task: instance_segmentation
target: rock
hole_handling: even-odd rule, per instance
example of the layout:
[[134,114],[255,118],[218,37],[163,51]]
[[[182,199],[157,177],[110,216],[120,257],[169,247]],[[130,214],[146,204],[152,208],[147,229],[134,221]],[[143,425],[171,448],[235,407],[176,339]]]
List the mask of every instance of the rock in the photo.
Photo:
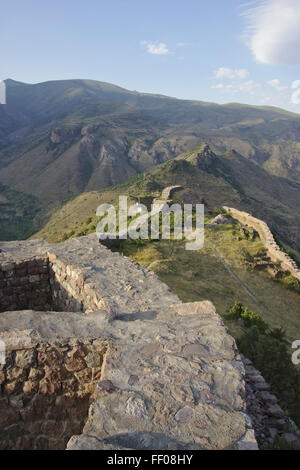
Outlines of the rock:
[[140,349],[140,353],[145,356],[147,357],[151,357],[156,354],[159,350],[160,349],[160,345],[157,343],[151,343],[153,344],[148,344],[144,346]]
[[284,430],[286,428],[287,424],[285,420],[283,419],[276,419],[274,418],[269,420],[269,424],[274,428],[279,430],[280,431]]
[[10,405],[14,408],[22,408],[23,406],[23,399],[22,395],[17,395],[19,396],[11,396],[9,400]]
[[240,450],[258,450],[257,440],[256,442],[254,431],[249,429],[241,440],[237,443],[237,449]]
[[177,401],[181,402],[192,403],[194,402],[194,399],[191,387],[190,386],[182,385],[175,385],[173,389],[172,387],[171,393],[172,397]]
[[223,214],[220,214],[214,218],[211,222],[211,224],[231,224],[232,222],[227,216]]
[[266,403],[270,403],[274,404],[278,401],[277,400],[276,396],[273,395],[266,391],[262,391],[257,393],[257,397],[261,400]]
[[244,228],[240,228],[240,234],[243,239],[246,239],[247,237],[246,230]]
[[101,380],[103,381],[99,381],[97,385],[97,389],[104,392],[111,393],[117,390],[117,387],[109,380]]
[[290,433],[286,433],[281,436],[292,446],[297,443],[299,442],[299,437],[294,434]]
[[28,367],[32,365],[35,359],[35,352],[32,348],[31,350],[21,350],[16,352],[15,362],[17,367],[23,368]]
[[134,385],[139,382],[139,378],[138,376],[133,374],[132,376],[131,374],[128,380],[128,384],[132,386],[133,385]]
[[273,442],[276,436],[277,434],[278,436],[278,430],[275,428],[268,428],[268,432],[272,439]]
[[260,375],[253,375],[250,377],[250,381],[255,384],[261,383],[265,384],[265,382],[264,378]]
[[268,383],[264,382],[260,383],[256,383],[255,385],[255,389],[258,391],[269,391],[270,389],[270,385]]
[[196,163],[197,167],[205,171],[213,165],[216,160],[216,155],[211,150],[208,144],[206,144],[202,150],[196,154]]
[[180,423],[185,423],[189,421],[193,416],[193,411],[192,409],[188,407],[183,407],[185,408],[181,408],[175,415],[175,420],[179,422]]
[[126,412],[128,415],[143,419],[149,419],[145,403],[142,399],[138,397],[133,396],[128,399],[126,406]]
[[273,416],[277,418],[283,418],[285,415],[284,411],[283,411],[279,405],[275,404],[276,405],[272,405],[267,408],[267,411],[270,416]]

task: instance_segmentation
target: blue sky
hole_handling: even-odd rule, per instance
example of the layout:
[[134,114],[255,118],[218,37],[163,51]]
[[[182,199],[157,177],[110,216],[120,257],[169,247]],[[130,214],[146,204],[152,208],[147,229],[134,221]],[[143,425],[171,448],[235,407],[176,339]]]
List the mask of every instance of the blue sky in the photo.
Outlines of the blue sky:
[[110,82],[129,89],[184,98],[222,103],[239,102],[254,104],[275,105],[300,113],[300,0],[133,0],[25,0],[13,0],[1,4],[0,35],[1,46],[0,79],[11,78],[29,83],[70,78],[86,78]]

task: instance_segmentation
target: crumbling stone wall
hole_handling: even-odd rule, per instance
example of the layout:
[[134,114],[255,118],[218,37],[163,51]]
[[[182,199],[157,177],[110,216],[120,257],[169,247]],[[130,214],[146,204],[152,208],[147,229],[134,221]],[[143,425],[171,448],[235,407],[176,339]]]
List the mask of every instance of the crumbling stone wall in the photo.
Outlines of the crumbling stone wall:
[[[233,339],[228,334],[213,305],[207,301],[184,304],[152,273],[142,268],[137,264],[101,246],[94,234],[51,246],[42,241],[35,240],[0,243],[0,264],[17,263],[45,257],[48,261],[51,308],[59,309],[60,301],[65,305],[64,295],[82,303],[85,315],[71,312],[25,310],[0,312],[0,337],[8,351],[6,365],[1,368],[1,448],[63,448],[69,435],[67,448],[90,449],[94,448],[161,449],[258,449],[253,429],[246,414],[245,398],[244,369]],[[88,353],[80,357],[73,345],[95,345],[94,338],[108,346],[104,365],[93,376],[93,366],[87,362]],[[33,351],[33,357],[26,366],[20,364],[17,351]],[[69,369],[69,353],[78,360],[80,369]],[[84,400],[93,398],[87,419],[87,407]],[[78,338],[79,342],[71,343],[68,338]],[[56,360],[49,362],[47,358],[52,358],[52,349]],[[82,338],[88,338],[87,344]]]
[[89,284],[85,282],[85,277],[81,271],[71,266],[65,264],[52,255],[36,258],[28,260],[23,260],[18,262],[0,263],[0,311],[8,311],[28,309],[42,311],[66,311],[77,312],[89,310],[95,310],[104,306],[104,301],[96,291]]
[[9,350],[6,354],[6,364],[0,367],[0,450],[7,449],[64,449],[70,437],[81,432],[87,418],[89,405],[97,382],[101,376],[103,360],[106,350],[106,345],[99,340],[80,340],[75,339],[56,344],[44,343],[35,345],[29,348]]
[[280,250],[280,248],[275,241],[271,231],[268,226],[265,222],[261,220],[256,218],[245,212],[240,211],[236,209],[225,206],[222,208],[240,222],[245,225],[249,226],[253,228],[258,232],[261,239],[267,250],[270,257],[272,261],[280,261],[283,269],[289,271],[294,277],[300,281],[300,272],[295,261],[290,258],[287,254]]
[[255,368],[250,360],[241,355],[245,369],[246,391],[247,413],[250,417],[255,431],[255,435],[260,447],[265,449],[273,447],[277,438],[284,438],[287,443],[292,447],[296,449],[300,449],[300,431],[294,426],[291,423],[287,416],[278,403],[277,397],[271,393],[270,385],[265,380],[259,371]]
[[53,310],[60,311],[93,311],[98,309],[107,308],[107,306],[96,285],[86,281],[86,276],[81,269],[65,263],[53,254],[49,254],[49,266],[50,280],[53,304]]
[[0,263],[0,311],[11,310],[19,310],[27,308],[37,310],[50,310],[51,302],[51,294],[49,280],[49,265],[48,258],[43,258],[11,263]]
[[175,186],[170,186],[163,189],[161,197],[162,200],[169,200],[174,192],[177,190],[182,189],[182,186],[178,185],[173,185]]

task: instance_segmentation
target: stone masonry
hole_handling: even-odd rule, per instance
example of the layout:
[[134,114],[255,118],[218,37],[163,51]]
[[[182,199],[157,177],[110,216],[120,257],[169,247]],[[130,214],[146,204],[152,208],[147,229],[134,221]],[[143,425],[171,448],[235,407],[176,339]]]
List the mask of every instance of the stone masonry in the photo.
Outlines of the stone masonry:
[[233,218],[237,220],[244,225],[250,226],[256,230],[259,234],[261,240],[265,246],[272,261],[280,261],[283,270],[287,270],[300,282],[300,271],[297,265],[294,260],[290,258],[287,254],[282,251],[275,241],[272,233],[267,224],[263,221],[254,217],[249,214],[223,205],[223,209],[230,214]]
[[[43,241],[5,242],[0,244],[1,283],[0,296],[0,339],[6,346],[6,363],[0,366],[1,406],[1,423],[0,444],[2,448],[64,448],[71,449],[257,449],[253,426],[247,412],[245,369],[234,340],[229,334],[211,302],[182,303],[155,275],[128,259],[100,245],[95,234],[51,246]],[[64,413],[59,414],[63,403]]]
[[33,341],[23,345],[12,343],[13,335],[7,340],[6,365],[0,373],[0,382],[2,386],[2,391],[0,399],[0,450],[17,449],[65,449],[70,435],[80,433],[85,423],[91,396],[101,375],[105,345],[97,340],[91,341],[81,341],[73,340],[51,343],[37,343]]

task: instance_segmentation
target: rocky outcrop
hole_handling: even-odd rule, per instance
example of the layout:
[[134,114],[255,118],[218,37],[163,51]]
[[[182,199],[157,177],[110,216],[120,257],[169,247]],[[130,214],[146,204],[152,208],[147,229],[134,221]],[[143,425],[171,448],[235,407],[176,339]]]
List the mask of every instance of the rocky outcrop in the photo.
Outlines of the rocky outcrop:
[[197,153],[196,158],[196,163],[197,167],[205,171],[215,162],[216,158],[216,156],[214,152],[210,149],[209,145],[205,145],[202,151]]
[[[52,419],[48,414],[38,418],[33,415],[38,408],[30,407],[38,400],[59,404],[62,399],[59,390],[68,390],[62,400],[67,400],[66,409],[82,387],[92,400],[88,418],[79,420],[85,422],[81,432],[73,431],[72,423],[66,415],[62,431],[56,430],[57,438],[62,438],[59,445],[66,439],[66,428],[69,435],[68,449],[256,449],[257,445],[250,419],[247,415],[244,377],[245,370],[234,341],[229,334],[211,302],[182,303],[155,275],[128,259],[101,246],[94,235],[51,246],[41,241],[15,242],[1,243],[0,264],[15,263],[10,276],[5,278],[13,287],[20,262],[35,259],[49,259],[55,282],[60,284],[69,297],[80,303],[83,296],[90,309],[60,312],[54,311],[12,310],[0,313],[0,338],[7,346],[7,361],[1,368],[1,404],[9,410],[7,426],[13,426],[20,448],[41,448],[54,447]],[[27,366],[40,371],[34,385],[27,383],[31,372],[18,358],[26,358],[25,349],[37,355],[37,361]],[[45,360],[60,353],[60,360],[44,367],[39,359],[39,349],[50,351]],[[12,439],[5,433],[0,435],[3,445],[10,447]],[[24,430],[32,437],[32,442],[24,441]],[[57,410],[44,404],[43,413]],[[96,376],[88,369],[100,366]],[[25,393],[35,387],[27,402]],[[40,424],[46,440],[40,441]],[[93,349],[95,344],[102,347],[98,352]],[[1,290],[0,300],[6,297]],[[71,350],[71,344],[78,345]]]
[[275,241],[271,231],[268,226],[265,222],[261,220],[256,218],[249,214],[227,206],[223,206],[223,209],[230,214],[233,218],[237,220],[244,225],[251,227],[257,231],[259,235],[262,242],[267,250],[269,256],[272,261],[277,262],[281,262],[281,266],[283,270],[290,272],[299,282],[300,280],[300,271],[295,261],[290,258],[287,254],[282,251]]
[[51,142],[55,144],[58,144],[68,140],[72,139],[77,135],[78,135],[80,131],[80,127],[61,127],[52,130],[50,138]]

